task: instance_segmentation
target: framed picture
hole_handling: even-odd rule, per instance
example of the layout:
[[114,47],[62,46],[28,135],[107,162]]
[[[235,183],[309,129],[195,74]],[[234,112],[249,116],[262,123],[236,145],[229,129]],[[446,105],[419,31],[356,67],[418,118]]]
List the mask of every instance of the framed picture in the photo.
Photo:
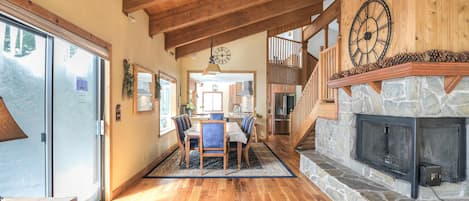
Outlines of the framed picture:
[[134,74],[135,78],[134,85],[134,111],[139,112],[148,112],[153,111],[154,103],[154,92],[155,86],[153,74],[154,73],[150,70],[135,64],[134,69]]

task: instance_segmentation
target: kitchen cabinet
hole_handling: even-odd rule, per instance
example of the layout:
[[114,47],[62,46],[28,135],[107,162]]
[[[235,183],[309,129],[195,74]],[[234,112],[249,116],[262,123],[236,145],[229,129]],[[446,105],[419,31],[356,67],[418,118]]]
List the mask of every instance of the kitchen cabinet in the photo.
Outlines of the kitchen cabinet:
[[242,91],[242,83],[240,82],[238,82],[235,84],[236,94],[234,95],[239,96],[241,97],[242,93],[241,95]]
[[236,104],[240,105],[242,100],[242,97],[238,95],[241,91],[242,90],[241,83],[238,83],[230,85],[229,90],[229,96],[230,94],[229,101],[229,109],[232,113],[233,106]]

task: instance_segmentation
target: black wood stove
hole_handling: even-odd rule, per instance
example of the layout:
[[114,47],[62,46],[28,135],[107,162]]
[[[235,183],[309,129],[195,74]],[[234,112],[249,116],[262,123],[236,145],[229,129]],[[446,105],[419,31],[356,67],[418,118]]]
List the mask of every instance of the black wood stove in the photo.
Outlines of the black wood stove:
[[[375,168],[386,172],[397,178],[411,182],[411,198],[418,198],[418,192],[419,178],[421,166],[439,167],[440,171],[433,171],[434,174],[438,173],[438,177],[443,181],[450,182],[457,182],[465,180],[466,156],[466,137],[465,118],[422,118],[400,117],[369,115],[359,114],[357,117],[357,129],[356,160],[363,162]],[[430,178],[435,179],[435,174]],[[427,171],[421,173],[427,174]],[[434,181],[427,183],[435,183]]]

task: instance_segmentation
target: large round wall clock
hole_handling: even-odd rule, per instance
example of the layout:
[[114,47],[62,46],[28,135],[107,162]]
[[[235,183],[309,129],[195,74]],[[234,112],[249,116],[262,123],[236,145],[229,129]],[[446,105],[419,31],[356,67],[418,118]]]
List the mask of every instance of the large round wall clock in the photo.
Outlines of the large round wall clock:
[[350,58],[354,66],[357,66],[375,62],[383,59],[389,46],[391,37],[391,28],[392,24],[390,10],[388,6],[384,0],[366,0],[360,8],[353,20],[350,31],[348,45]]
[[231,58],[231,53],[229,49],[225,47],[219,47],[214,49],[214,53],[213,54],[215,63],[220,64],[225,64],[229,62]]

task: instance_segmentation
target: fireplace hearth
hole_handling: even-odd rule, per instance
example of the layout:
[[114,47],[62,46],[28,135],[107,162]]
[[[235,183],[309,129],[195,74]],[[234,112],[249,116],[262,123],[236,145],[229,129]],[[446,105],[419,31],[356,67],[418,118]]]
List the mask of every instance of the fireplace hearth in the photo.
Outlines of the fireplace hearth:
[[411,198],[418,198],[419,166],[425,164],[429,164],[441,167],[441,180],[448,182],[457,182],[465,180],[466,156],[466,143],[465,118],[420,118],[357,114],[357,127],[356,160],[360,161],[385,172],[397,178],[411,182]]

